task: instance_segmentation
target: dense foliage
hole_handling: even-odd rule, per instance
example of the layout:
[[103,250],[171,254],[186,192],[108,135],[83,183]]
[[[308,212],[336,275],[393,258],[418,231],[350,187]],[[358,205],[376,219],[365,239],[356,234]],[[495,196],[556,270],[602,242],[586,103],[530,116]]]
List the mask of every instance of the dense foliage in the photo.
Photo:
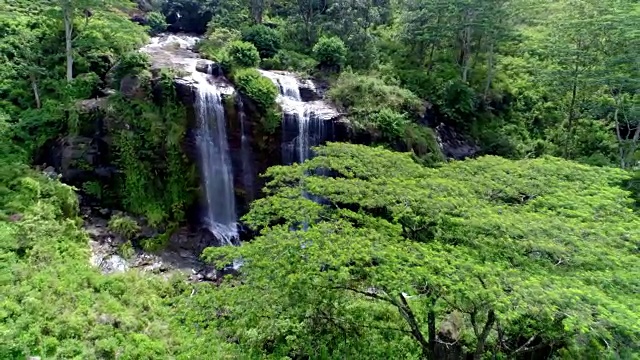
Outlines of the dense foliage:
[[[640,170],[640,5],[634,0],[451,0],[349,1],[227,0],[0,0],[0,359],[256,359],[640,359]],[[240,259],[243,267],[220,284],[186,282],[184,275],[142,273],[135,270],[105,276],[93,265],[79,205],[122,210],[108,220],[108,230],[125,240],[117,252],[126,258],[141,250],[161,251],[197,200],[198,176],[186,150],[189,110],[179,103],[172,73],[152,68],[149,57],[137,51],[151,36],[167,30],[205,34],[197,49],[203,57],[218,61],[242,98],[250,128],[257,126],[264,137],[277,136],[282,117],[276,103],[278,88],[256,68],[290,71],[317,78],[320,89],[346,115],[351,132],[365,131],[367,142],[381,147],[331,143],[316,150],[317,156],[303,164],[269,168],[263,198],[254,201],[244,221],[256,237],[238,247],[207,249],[205,259],[220,268]],[[481,150],[478,159],[444,162],[440,122]],[[133,246],[141,215],[157,234]]]
[[633,210],[633,200],[618,185],[629,176],[623,170],[590,168],[553,157],[515,162],[491,156],[429,169],[414,163],[409,156],[380,149],[334,143],[317,150],[318,156],[302,165],[270,168],[267,198],[257,200],[245,220],[262,232],[260,237],[242,248],[209,248],[208,256],[216,260],[220,255],[244,259],[243,277],[230,280],[226,293],[227,322],[247,351],[265,351],[279,355],[363,359],[414,358],[442,359],[466,353],[478,360],[492,354],[501,358],[522,358],[526,354],[572,358],[633,358],[638,355],[640,341],[637,254],[640,220]]

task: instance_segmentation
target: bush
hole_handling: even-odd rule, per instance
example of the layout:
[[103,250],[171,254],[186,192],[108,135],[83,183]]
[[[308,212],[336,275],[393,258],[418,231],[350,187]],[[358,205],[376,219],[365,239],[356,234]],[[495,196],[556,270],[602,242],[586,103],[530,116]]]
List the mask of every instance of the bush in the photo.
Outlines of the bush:
[[233,76],[234,82],[240,91],[251,99],[262,113],[265,114],[274,106],[276,98],[278,94],[278,90],[274,84],[268,78],[264,77],[255,69],[241,69],[234,71]]
[[294,71],[298,73],[305,73],[310,74],[317,66],[317,61],[310,57],[294,51],[285,50],[281,50],[271,59],[264,59],[261,63],[262,67],[268,70],[281,70]]
[[135,220],[128,216],[122,215],[113,215],[109,221],[108,226],[111,231],[127,239],[129,239],[135,235],[136,233],[140,231],[140,227]]
[[407,118],[405,114],[396,111],[388,108],[383,108],[383,109],[369,116],[369,123],[372,125],[382,133],[384,137],[390,140],[400,138],[404,135],[405,128],[410,121]]
[[378,77],[371,75],[359,75],[349,72],[343,72],[336,83],[329,92],[329,97],[339,106],[353,113],[366,115],[380,111],[386,108],[401,113],[406,113],[410,115],[421,115],[423,108],[422,102],[415,94],[408,90],[395,85],[389,85]]
[[241,40],[241,34],[238,30],[226,28],[217,27],[215,28],[211,28],[207,34],[204,42],[209,46],[214,48],[221,49],[231,42]]
[[150,35],[154,36],[165,31],[168,25],[167,25],[165,17],[163,14],[153,11],[155,12],[150,12],[147,16],[147,24],[149,27],[149,31]]
[[239,41],[233,41],[228,45],[227,49],[227,53],[229,57],[229,61],[232,67],[239,67],[244,68],[257,67],[260,61],[260,56],[256,47],[252,44],[247,42]]
[[431,128],[413,123],[409,123],[404,129],[404,133],[403,138],[408,150],[411,150],[419,162],[427,166],[436,164],[445,160],[445,158],[439,146],[435,132]]
[[151,64],[151,60],[148,54],[142,53],[138,51],[132,51],[124,54],[119,60],[115,69],[114,76],[115,84],[119,84],[120,80],[127,75],[136,75],[141,73],[150,68]]
[[281,36],[278,31],[264,25],[256,25],[247,29],[243,34],[242,39],[255,45],[259,52],[261,58],[271,58],[278,52],[281,46]]
[[321,37],[313,48],[313,53],[315,58],[319,63],[322,68],[337,71],[339,71],[346,61],[347,49],[343,41],[337,37]]

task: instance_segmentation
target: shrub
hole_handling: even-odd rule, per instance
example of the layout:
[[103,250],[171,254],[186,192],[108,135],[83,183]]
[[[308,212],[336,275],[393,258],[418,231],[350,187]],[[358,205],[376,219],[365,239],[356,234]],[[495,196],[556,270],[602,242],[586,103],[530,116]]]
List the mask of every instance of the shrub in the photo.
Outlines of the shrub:
[[264,77],[255,69],[239,69],[233,72],[233,80],[240,91],[251,99],[262,113],[265,114],[274,106],[278,91],[275,85],[268,78]]
[[405,126],[403,138],[408,150],[411,150],[418,161],[424,165],[433,165],[445,160],[437,140],[436,135],[432,129],[426,126],[422,126],[414,123],[410,123]]
[[150,68],[151,64],[151,60],[149,55],[136,51],[131,51],[123,55],[118,62],[114,71],[114,79],[116,84],[119,84],[120,80],[127,75],[134,75],[139,74]]
[[294,71],[298,73],[305,73],[310,74],[317,66],[317,61],[310,57],[294,51],[284,50],[280,50],[272,59],[264,59],[261,63],[262,67],[269,70],[281,70]]
[[240,67],[242,68],[257,67],[260,61],[260,56],[256,47],[252,44],[247,42],[239,41],[232,41],[227,47],[227,52],[229,57],[229,61],[232,67]]
[[214,48],[221,49],[231,42],[241,40],[241,34],[238,30],[220,27],[211,28],[207,34],[204,42],[208,44],[206,45]]
[[313,48],[313,53],[315,58],[319,63],[322,68],[337,71],[339,71],[346,61],[347,49],[343,41],[337,37],[321,37]]
[[243,34],[242,39],[255,45],[259,52],[261,58],[271,58],[278,52],[281,46],[281,36],[278,31],[264,25],[256,25],[247,29]]
[[168,25],[167,26],[166,20],[163,14],[153,11],[155,12],[150,12],[147,16],[147,24],[149,27],[149,31],[150,35],[154,36],[165,31]]
[[407,118],[405,114],[396,111],[388,108],[383,108],[383,109],[370,115],[368,119],[371,125],[375,126],[383,135],[386,139],[392,139],[401,138],[404,133],[405,128],[410,121]]
[[129,259],[135,255],[135,251],[131,242],[127,240],[127,241],[119,245],[117,249],[117,253],[125,259]]
[[140,231],[140,227],[135,220],[128,216],[119,214],[111,217],[108,224],[109,229],[113,232],[127,239],[133,237],[136,233]]
[[401,113],[406,113],[412,115],[421,114],[423,110],[422,102],[415,94],[408,90],[398,86],[388,84],[378,77],[371,75],[359,75],[349,72],[343,72],[336,83],[329,92],[329,97],[339,106],[354,113],[365,114],[371,114],[380,111],[385,108]]

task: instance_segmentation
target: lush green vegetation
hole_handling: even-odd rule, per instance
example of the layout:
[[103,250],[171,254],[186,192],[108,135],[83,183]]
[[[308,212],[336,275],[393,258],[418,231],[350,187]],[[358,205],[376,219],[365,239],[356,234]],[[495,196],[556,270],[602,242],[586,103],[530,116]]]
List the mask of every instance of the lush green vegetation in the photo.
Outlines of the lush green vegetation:
[[[622,170],[589,167],[554,158],[514,161],[491,156],[447,165],[435,170],[417,165],[408,155],[356,145],[334,143],[318,150],[318,156],[301,166],[277,167],[269,169],[268,197],[256,201],[245,221],[261,231],[261,236],[248,245],[236,248],[208,248],[208,257],[218,260],[220,255],[244,259],[243,277],[231,279],[224,290],[227,325],[249,351],[316,358],[384,359],[400,357],[438,359],[448,354],[466,353],[475,358],[517,358],[519,354],[552,355],[567,358],[631,358],[638,356],[640,335],[637,249],[640,237],[640,218],[633,212],[633,200],[618,185],[630,175]],[[321,168],[333,176],[305,176]],[[303,194],[312,194],[323,199],[319,204]]]
[[[219,359],[640,359],[640,151],[640,6],[633,0],[452,1],[426,0],[329,2],[168,0],[0,0],[0,359]],[[366,131],[377,147],[332,143],[316,150],[318,156],[306,163],[269,168],[264,197],[255,201],[243,221],[258,235],[241,246],[205,250],[206,260],[220,267],[242,258],[241,272],[216,285],[134,271],[103,276],[91,263],[87,235],[82,229],[77,192],[85,204],[127,211],[111,217],[107,228],[122,239],[118,254],[128,258],[141,248],[150,252],[163,250],[197,198],[198,178],[184,148],[188,135],[188,110],[179,103],[171,72],[151,70],[149,58],[136,51],[149,37],[167,29],[205,34],[198,46],[202,56],[219,62],[242,96],[253,123],[270,135],[280,124],[276,87],[255,68],[293,71],[328,83],[327,98],[346,113],[352,128]],[[440,123],[478,144],[486,156],[464,161],[444,162],[432,127]],[[141,219],[158,230],[155,237],[140,240]],[[36,166],[45,163],[62,169],[60,176]],[[142,17],[144,26],[129,20]]]

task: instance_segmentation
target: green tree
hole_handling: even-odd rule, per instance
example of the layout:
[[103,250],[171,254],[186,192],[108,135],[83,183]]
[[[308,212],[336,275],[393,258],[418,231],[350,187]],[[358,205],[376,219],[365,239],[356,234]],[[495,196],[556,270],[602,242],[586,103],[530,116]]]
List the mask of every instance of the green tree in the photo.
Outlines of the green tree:
[[258,51],[254,45],[248,42],[238,41],[233,41],[227,46],[227,50],[232,66],[243,67],[241,68],[252,67],[257,67],[260,61],[260,56]]
[[61,16],[64,27],[65,35],[66,78],[67,82],[71,82],[73,78],[73,69],[74,55],[73,44],[77,37],[81,32],[83,28],[76,29],[76,23],[77,19],[82,19],[83,27],[87,26],[92,17],[94,12],[106,10],[116,6],[126,7],[131,4],[127,1],[121,0],[56,0]]
[[313,48],[314,57],[322,68],[329,69],[335,71],[339,71],[346,61],[347,49],[343,41],[337,37],[321,37]]
[[242,276],[224,289],[226,322],[247,351],[266,351],[278,355],[361,359],[406,357],[433,359],[466,355],[478,360],[491,355],[510,359],[537,352],[573,358],[631,358],[640,352],[638,281],[639,264],[635,255],[640,222],[628,192],[616,186],[630,175],[620,170],[589,167],[554,158],[514,161],[491,157],[447,164],[435,170],[416,165],[408,155],[363,146],[333,143],[315,150],[318,156],[300,165],[272,167],[268,172],[267,197],[256,201],[245,220],[262,234],[259,238],[239,248],[207,249],[209,260],[243,258]]
[[261,58],[272,58],[281,48],[281,34],[276,30],[263,25],[254,25],[242,33],[242,40],[253,44],[258,49]]

